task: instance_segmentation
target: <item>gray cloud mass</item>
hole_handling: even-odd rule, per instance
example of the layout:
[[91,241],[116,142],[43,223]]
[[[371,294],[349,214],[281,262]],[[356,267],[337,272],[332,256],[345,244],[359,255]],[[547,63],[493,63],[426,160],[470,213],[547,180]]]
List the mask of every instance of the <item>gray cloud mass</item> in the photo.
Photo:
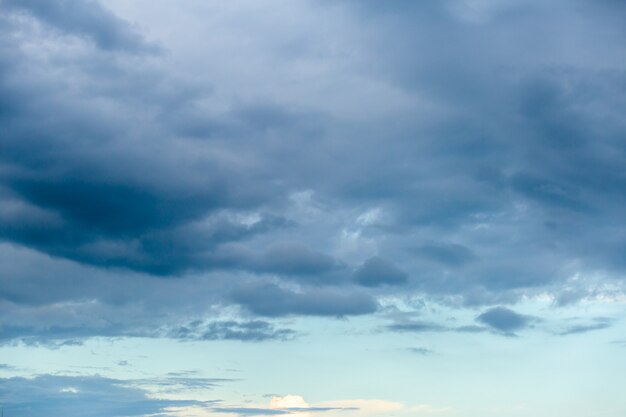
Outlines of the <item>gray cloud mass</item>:
[[[0,7],[0,343],[76,344],[88,337],[165,337],[196,340],[282,341],[296,336],[280,319],[302,315],[341,317],[378,313],[382,301],[417,296],[451,307],[476,307],[484,311],[466,331],[512,334],[530,326],[532,319],[508,308],[523,299],[546,293],[560,308],[588,298],[618,296],[625,288],[626,125],[622,110],[626,107],[626,10],[620,2],[573,0],[515,2],[472,8],[466,0],[428,2],[328,1],[295,2],[288,27],[274,28],[265,14],[230,25],[226,34],[218,13],[214,25],[188,25],[189,32],[175,34],[122,16],[114,4],[88,0],[3,0]],[[392,331],[440,331],[436,325],[414,322],[391,324]],[[611,323],[599,321],[562,330],[566,335],[605,328]],[[206,40],[192,49],[186,36]],[[207,11],[199,5],[195,20]]]

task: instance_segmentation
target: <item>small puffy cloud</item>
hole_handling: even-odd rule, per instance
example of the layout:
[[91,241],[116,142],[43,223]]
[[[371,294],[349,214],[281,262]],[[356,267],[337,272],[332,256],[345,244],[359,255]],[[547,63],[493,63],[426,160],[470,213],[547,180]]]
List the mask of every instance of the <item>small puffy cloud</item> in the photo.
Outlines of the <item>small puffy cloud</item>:
[[505,307],[494,307],[480,314],[476,319],[479,322],[488,326],[494,330],[506,334],[514,334],[514,332],[526,328],[534,320],[532,317],[520,314],[512,310]]
[[278,409],[301,408],[309,408],[310,406],[304,399],[301,395],[287,395],[285,396],[273,396],[270,400],[269,407],[273,409]]

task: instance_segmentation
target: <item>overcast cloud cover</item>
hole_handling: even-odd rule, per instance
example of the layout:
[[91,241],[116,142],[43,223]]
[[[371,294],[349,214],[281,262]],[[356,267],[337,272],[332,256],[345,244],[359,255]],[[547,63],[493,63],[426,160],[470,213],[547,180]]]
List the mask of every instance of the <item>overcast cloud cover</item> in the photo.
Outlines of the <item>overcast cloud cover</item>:
[[[13,415],[140,416],[168,409],[248,415],[305,413],[292,406],[268,408],[267,403],[210,405],[219,399],[154,399],[116,374],[49,375],[42,369],[18,369],[12,361],[44,350],[87,349],[92,340],[132,340],[147,344],[166,339],[181,342],[270,344],[283,354],[300,339],[330,350],[335,338],[363,333],[434,362],[442,354],[425,342],[474,336],[479,343],[523,343],[524,338],[568,339],[621,330],[626,283],[626,2],[607,0],[286,1],[0,0],[0,343],[7,352],[1,356],[0,403],[13,407]],[[308,406],[308,413],[424,413],[464,411],[420,405],[413,409],[370,403]],[[65,384],[95,393],[81,398],[97,409],[90,414],[57,396]],[[359,332],[316,336],[318,329],[336,325],[336,318],[365,324]],[[614,360],[624,365],[624,350],[611,333]],[[623,400],[608,398],[611,412],[625,411]],[[57,393],[25,400],[25,391]]]

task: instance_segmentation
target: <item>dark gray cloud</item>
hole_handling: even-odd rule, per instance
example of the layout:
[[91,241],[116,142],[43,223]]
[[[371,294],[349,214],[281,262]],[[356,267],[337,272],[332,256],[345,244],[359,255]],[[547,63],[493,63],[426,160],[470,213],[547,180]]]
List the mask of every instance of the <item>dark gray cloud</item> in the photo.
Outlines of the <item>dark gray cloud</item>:
[[399,269],[391,262],[378,256],[367,259],[359,269],[358,268],[354,274],[355,280],[361,285],[367,287],[375,287],[383,285],[402,285],[407,283],[408,279],[408,275]]
[[[491,297],[508,293],[515,298],[516,289],[547,285],[564,277],[549,270],[550,266],[575,256],[591,269],[607,261],[605,256],[592,248],[591,240],[604,247],[601,236],[614,234],[604,227],[604,220],[615,215],[623,205],[621,179],[614,176],[618,161],[624,158],[623,147],[618,144],[616,133],[624,128],[613,106],[624,101],[623,67],[601,52],[585,63],[573,48],[552,59],[551,50],[581,28],[573,23],[579,16],[590,33],[608,17],[589,2],[578,2],[581,9],[564,13],[566,4],[512,4],[505,7],[484,7],[484,13],[461,7],[464,2],[444,2],[415,5],[402,3],[390,7],[363,3],[351,3],[378,32],[381,47],[380,74],[402,89],[411,89],[459,112],[454,117],[446,117],[443,125],[434,124],[424,131],[414,131],[414,140],[404,140],[397,150],[386,144],[385,153],[391,155],[399,172],[386,169],[366,184],[370,196],[385,200],[402,215],[404,231],[412,224],[417,235],[433,229],[434,242],[445,236],[464,236],[459,245],[474,250],[482,256],[469,264],[468,251],[454,253],[438,245],[424,245],[419,255],[449,267],[457,265],[460,284],[445,276],[445,272],[423,284],[424,290],[470,294],[485,290],[478,303],[489,303]],[[470,238],[470,228],[484,224],[484,235],[516,234],[522,239],[510,240],[499,248],[490,245],[484,259],[485,240]],[[511,51],[523,49],[536,38],[545,35],[551,40],[532,53],[513,56]],[[525,267],[509,255],[520,252],[533,258],[533,267]],[[490,274],[497,262],[494,257],[506,256],[501,272]],[[609,49],[623,54],[623,48],[608,40]],[[546,263],[538,248],[543,246],[552,259]],[[618,197],[614,200],[607,191],[615,186]],[[581,48],[594,54],[591,41]],[[623,30],[612,27],[611,32],[623,34]],[[590,13],[583,17],[578,12],[583,10]],[[435,43],[445,48],[431,48]]]
[[[183,279],[155,279],[149,275],[118,271],[112,274],[109,271],[44,256],[35,252],[0,245],[0,269],[4,272],[0,277],[0,344],[20,343],[54,348],[81,343],[86,339],[97,336],[114,337],[170,338],[185,341],[235,340],[244,341],[283,341],[298,336],[295,332],[279,322],[253,319],[248,316],[234,320],[231,315],[224,317],[220,308],[227,303],[232,303],[232,294],[247,289],[253,293],[254,282],[223,271],[213,275],[188,276]],[[258,300],[254,305],[253,294],[247,296],[254,310],[263,310],[259,303],[275,304],[276,311],[262,314],[278,316],[289,314],[334,315],[365,314],[376,307],[374,298],[357,291],[354,295],[314,287],[304,287],[298,294],[287,291],[261,292]]]
[[[0,5],[0,221],[1,254],[0,301],[2,339],[72,343],[94,335],[153,337],[145,330],[157,316],[168,330],[184,328],[197,317],[207,338],[280,339],[289,335],[276,324],[245,327],[259,316],[374,314],[379,298],[418,294],[449,306],[509,305],[537,294],[555,295],[559,306],[624,291],[626,179],[623,174],[626,94],[624,7],[615,2],[576,1],[485,3],[476,9],[463,0],[432,2],[315,2],[289,18],[310,23],[312,10],[322,10],[342,23],[338,25],[296,24],[298,36],[267,34],[248,22],[232,26],[233,33],[221,37],[220,25],[188,25],[196,38],[212,39],[190,50],[182,33],[169,35],[155,27],[143,30],[94,1],[5,0]],[[497,309],[479,316],[486,326],[466,326],[465,331],[515,332],[530,323]],[[218,319],[214,324],[204,318],[233,303],[247,315],[228,326]],[[145,32],[174,53],[156,53]],[[92,317],[106,317],[106,326],[96,324]],[[254,45],[236,43],[241,39],[255,39]],[[226,46],[224,39],[233,39],[238,47]]]
[[54,415],[71,417],[142,416],[149,414],[162,413],[167,407],[206,406],[211,403],[191,401],[153,399],[146,390],[132,385],[134,381],[125,381],[95,376],[76,377],[71,376],[41,375],[33,378],[16,377],[12,378],[2,378],[0,386],[0,401],[3,405],[5,414],[32,417],[44,415]]
[[528,316],[520,314],[510,309],[503,307],[494,307],[480,314],[476,319],[477,321],[486,325],[498,332],[510,335],[514,335],[514,331],[522,330],[530,325],[534,319]]
[[30,14],[49,25],[62,32],[87,38],[94,42],[97,46],[106,50],[126,50],[130,52],[153,52],[157,50],[156,46],[149,43],[127,22],[119,18],[95,1],[89,0],[58,0],[54,1],[36,0],[5,0],[0,7],[10,10],[18,10]]

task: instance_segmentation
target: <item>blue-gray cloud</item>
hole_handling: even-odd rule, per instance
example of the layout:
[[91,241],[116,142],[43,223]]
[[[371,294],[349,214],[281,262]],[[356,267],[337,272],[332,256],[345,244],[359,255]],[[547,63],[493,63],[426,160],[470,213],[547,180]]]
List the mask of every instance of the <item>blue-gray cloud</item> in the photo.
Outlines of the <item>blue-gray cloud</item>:
[[301,244],[291,244],[287,243],[271,246],[255,266],[257,270],[270,272],[287,275],[302,275],[319,277],[342,266],[329,255],[313,250]]
[[494,330],[505,334],[514,335],[514,332],[526,328],[534,320],[532,317],[520,314],[510,309],[503,307],[494,307],[480,314],[476,319],[477,321],[486,325]]
[[293,338],[297,333],[290,329],[275,328],[271,323],[260,320],[254,320],[245,322],[237,321],[225,321],[204,323],[201,321],[195,321],[183,326],[173,329],[167,333],[168,337],[184,340],[227,340],[250,341],[257,342],[269,340],[285,340]]
[[446,331],[449,329],[444,326],[435,323],[422,321],[405,321],[396,323],[386,326],[387,330],[398,332],[408,332],[412,333],[419,332],[433,332]]
[[383,285],[402,285],[408,282],[408,275],[399,269],[389,261],[378,256],[367,259],[354,274],[355,280],[361,285],[367,287],[375,287]]
[[153,52],[157,50],[156,46],[149,43],[127,22],[119,18],[96,2],[85,0],[58,0],[54,1],[36,0],[5,0],[0,7],[12,10],[19,10],[32,15],[41,21],[48,24],[63,33],[67,33],[90,39],[99,47],[108,50],[126,50],[130,52]]
[[[471,325],[452,326],[448,324],[443,324],[431,321],[424,321],[400,319],[384,327],[384,330],[393,332],[406,333],[444,332],[473,333],[480,333],[488,331],[488,327],[483,326]],[[414,353],[420,353],[418,348],[414,348],[417,349]]]
[[3,404],[5,415],[18,415],[28,417],[35,417],[43,415],[49,415],[73,417],[119,417],[142,416],[150,414],[163,413],[167,407],[202,406],[208,406],[212,402],[205,402],[174,400],[164,400],[152,398],[146,390],[132,385],[134,381],[126,381],[96,376],[77,377],[73,376],[42,375],[32,378],[13,377],[0,379],[0,402]]
[[209,321],[197,320],[187,323],[155,328],[150,325],[148,320],[131,323],[123,321],[102,326],[89,322],[78,325],[49,324],[40,319],[37,325],[14,325],[6,324],[0,325],[0,345],[19,343],[32,346],[43,346],[51,348],[59,348],[64,346],[81,345],[85,339],[98,336],[116,337],[168,338],[183,341],[200,341],[231,340],[247,342],[258,342],[274,340],[288,340],[294,338],[297,334],[294,330],[286,328],[279,328],[269,322],[261,320],[243,321],[226,320],[222,321]]
[[558,334],[564,336],[585,333],[593,331],[601,330],[606,329],[610,327],[614,324],[614,320],[606,317],[596,317],[588,323],[580,323],[568,326]]
[[[341,9],[342,25],[328,29],[337,43],[330,49],[318,32],[320,25],[293,25],[304,30],[297,36],[268,37],[242,21],[231,38],[266,40],[235,55],[211,44],[159,55],[141,29],[94,1],[6,0],[0,3],[0,227],[2,274],[0,281],[2,339],[72,343],[93,336],[146,336],[153,316],[164,317],[166,329],[189,329],[189,313],[203,323],[189,334],[206,339],[280,340],[289,336],[278,324],[254,325],[257,316],[276,317],[295,315],[341,316],[376,313],[380,296],[420,295],[449,306],[510,305],[528,295],[550,293],[563,305],[603,294],[600,288],[624,289],[626,239],[623,218],[626,195],[623,109],[626,105],[623,8],[618,2],[520,2],[477,9],[462,7],[463,1],[409,2],[344,1],[339,9],[319,0],[310,7],[331,14]],[[479,315],[480,326],[465,326],[465,331],[515,332],[529,326],[529,319],[501,309]],[[221,308],[235,305],[245,317],[229,325],[204,319]],[[150,30],[166,50],[177,43]],[[81,314],[71,315],[62,306],[70,301]],[[293,19],[311,19],[310,15],[295,8]],[[220,33],[202,33],[220,45]],[[600,274],[611,286],[590,282]],[[404,331],[424,329],[414,322]],[[323,75],[303,69],[324,68]],[[254,75],[241,71],[254,67]]]
[[415,250],[416,254],[425,258],[442,264],[446,266],[455,267],[461,267],[477,258],[470,249],[462,245],[450,243],[433,243],[420,246]]

